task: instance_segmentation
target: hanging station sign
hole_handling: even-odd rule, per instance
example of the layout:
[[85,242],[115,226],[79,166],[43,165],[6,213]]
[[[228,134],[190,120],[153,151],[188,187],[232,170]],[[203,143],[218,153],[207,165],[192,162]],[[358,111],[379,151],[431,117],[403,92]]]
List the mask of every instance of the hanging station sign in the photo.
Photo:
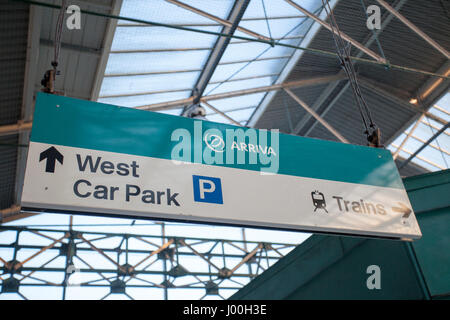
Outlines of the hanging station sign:
[[22,197],[22,207],[27,211],[114,215],[271,228],[393,238],[419,239],[421,233],[397,169],[389,151],[385,150],[283,134],[273,130],[259,130],[115,106],[40,93],[37,98]]

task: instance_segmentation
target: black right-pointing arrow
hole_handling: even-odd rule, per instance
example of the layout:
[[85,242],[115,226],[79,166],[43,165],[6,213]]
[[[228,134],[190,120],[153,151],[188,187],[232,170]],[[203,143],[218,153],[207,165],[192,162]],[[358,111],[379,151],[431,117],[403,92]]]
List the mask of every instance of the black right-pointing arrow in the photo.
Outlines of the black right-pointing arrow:
[[403,215],[402,217],[406,219],[407,218],[408,218],[412,211],[411,209],[404,204],[400,202],[397,203],[401,206],[399,207],[392,207],[392,210],[395,212],[403,213]]
[[56,161],[57,161],[61,164],[63,164],[63,162],[64,156],[53,146],[40,153],[40,157],[39,162],[40,162],[45,159],[47,160],[46,164],[46,168],[45,171],[47,172],[54,173]]

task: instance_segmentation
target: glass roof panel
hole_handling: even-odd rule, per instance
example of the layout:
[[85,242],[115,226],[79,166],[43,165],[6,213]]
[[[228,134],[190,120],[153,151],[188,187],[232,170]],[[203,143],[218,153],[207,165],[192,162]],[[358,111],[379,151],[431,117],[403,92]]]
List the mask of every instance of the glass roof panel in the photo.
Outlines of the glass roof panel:
[[[226,110],[224,110],[228,112],[230,111],[234,111],[248,109],[254,108],[257,106],[246,106],[248,107],[232,108]],[[208,109],[207,108],[207,113],[205,114],[210,115],[212,115],[216,113],[215,111]]]
[[[252,107],[254,108],[249,108],[235,111],[227,112],[226,114],[234,120],[238,122],[245,121],[251,116],[254,111],[256,107]],[[210,121],[225,123],[230,123],[230,121],[226,119],[226,118],[219,114],[215,114],[211,115],[208,115],[207,118]]]
[[115,105],[129,107],[133,107],[156,103],[187,98],[191,95],[191,89],[186,91],[171,92],[141,95],[137,95],[122,97],[99,98],[99,102]]
[[[277,46],[271,47],[266,44],[233,39],[227,47],[221,60],[210,81],[215,82],[225,82],[221,84],[209,85],[205,91],[207,95],[222,92],[239,89],[239,82],[229,81],[238,78],[258,77],[259,80],[243,81],[241,89],[251,85],[270,85],[274,83],[295,50],[291,48]],[[250,2],[239,25],[240,26],[281,42],[294,45],[299,45],[311,26],[313,20],[305,18],[303,14],[283,0],[263,0]],[[256,106],[260,104],[265,94],[258,94],[239,99],[235,99],[235,107]],[[323,3],[319,0],[308,0],[301,3],[304,8],[312,12],[318,13]],[[235,35],[249,38],[250,36],[237,29]],[[229,62],[239,62],[231,64],[224,64]],[[225,102],[224,107],[230,108]],[[269,77],[260,78],[265,75]]]
[[132,76],[110,77],[104,77],[100,93],[100,97],[121,94],[141,93],[158,91],[184,89],[191,87],[193,87],[200,73],[201,72],[184,72],[186,73],[164,74],[152,75]]
[[[138,106],[185,98],[189,96],[217,40],[217,36],[163,27],[150,26],[137,22],[129,22],[121,20],[116,28],[100,93],[99,101],[130,107]],[[175,25],[216,32],[220,32],[224,27],[211,20],[164,0],[129,0],[123,1],[120,16]],[[218,1],[202,0],[188,1],[183,2],[222,19],[227,19],[235,1]]]
[[[253,88],[264,86],[270,86],[276,78],[274,75],[265,77],[250,79],[235,81],[229,81],[222,84],[214,91],[215,94],[218,93],[228,92],[238,90]],[[213,84],[209,84],[206,88],[206,92],[211,91],[214,87],[219,85],[219,83],[215,83]]]
[[[112,51],[131,50],[150,50],[173,49],[198,48],[204,48],[209,49],[213,47],[218,36],[208,34],[196,33],[183,30],[172,29],[161,27],[145,26],[133,27],[117,27],[111,49]],[[221,32],[221,27],[195,27],[195,29],[205,30],[213,32]]]
[[255,109],[256,108],[247,108],[249,109],[244,109],[240,110],[227,112],[227,115],[239,122],[247,119],[251,116]]
[[[190,24],[195,23],[200,24],[211,23],[211,20],[197,14],[184,9],[176,5],[163,0],[125,0],[123,2],[120,14],[123,16],[138,19],[170,24]],[[233,1],[189,0],[189,1],[180,1],[209,13],[224,19],[226,19],[233,3]],[[125,21],[121,21],[121,23],[129,23]]]
[[[233,43],[229,44],[221,60],[222,64],[224,62],[240,61],[244,60],[249,59],[249,52],[254,53],[252,59],[258,56],[262,58],[276,57],[289,55],[293,53],[294,49],[280,46],[272,47],[268,44],[256,42],[250,42],[246,43]],[[258,55],[264,52],[261,56]]]
[[[286,32],[298,26],[301,22],[307,20],[304,18],[288,18],[284,19],[269,19],[267,24],[267,20],[259,20],[241,21],[240,26],[250,30],[257,30],[258,33],[263,35],[267,37],[277,38],[281,38],[285,36]],[[296,28],[296,30],[290,34],[292,36],[300,34],[298,30],[302,28]],[[270,28],[270,33],[267,25],[268,24]]]
[[209,55],[209,51],[203,51],[171,52],[134,53],[118,54],[110,54],[106,70],[104,75],[119,74],[165,72],[182,72],[188,70],[193,70],[200,71],[202,66],[206,61]]
[[[448,169],[450,162],[450,129],[447,129],[436,138],[410,161],[426,169],[433,171]],[[404,159],[407,159],[442,128],[443,124],[435,120],[425,116],[418,125],[404,144],[398,155]],[[437,102],[435,106],[431,107],[428,112],[440,118],[444,122],[450,121],[450,93],[447,93]],[[395,139],[388,148],[393,152],[395,152],[411,131],[415,124],[414,122],[409,128]]]
[[[100,93],[100,101],[131,107],[186,98],[190,95],[217,42],[218,36],[161,27],[144,25],[143,23],[120,20],[116,29]],[[293,53],[294,49],[236,39],[232,39],[215,69],[203,95],[220,93],[269,85],[273,84]],[[282,42],[297,45],[301,42],[313,22],[283,0],[250,1],[239,25]],[[216,32],[221,32],[224,27],[217,22],[164,0],[128,0],[123,2],[120,15],[137,19],[188,27]],[[212,104],[221,110],[239,109],[239,115],[251,115],[254,107],[258,106],[266,93],[259,93],[215,101]],[[197,9],[226,20],[236,1],[186,0],[178,0]],[[316,13],[323,3],[319,0],[305,0],[300,4],[306,9]],[[247,34],[236,30],[235,35],[253,38]],[[242,122],[247,119],[237,119]]]
[[[268,18],[274,17],[299,15],[300,16],[303,14],[283,0],[266,0],[262,1],[260,0],[258,1],[250,1],[245,14],[243,18],[257,18],[264,17],[264,6]],[[308,10],[312,11],[319,8],[322,4],[321,0],[301,0],[301,5]]]
[[254,101],[258,101],[264,97],[265,93],[258,93],[250,94],[236,97],[207,101],[216,108],[222,111],[244,107],[255,106]]
[[[264,75],[269,74],[279,73],[282,69],[283,65],[280,61],[280,59],[274,59],[276,60],[270,60],[254,61],[247,65],[248,62],[243,62],[230,64],[226,64],[218,65],[214,74],[211,79],[211,81],[222,81],[226,80],[235,73],[239,71],[239,77],[251,77]],[[281,59],[284,63],[287,59]],[[245,66],[245,68],[240,71],[239,70]]]

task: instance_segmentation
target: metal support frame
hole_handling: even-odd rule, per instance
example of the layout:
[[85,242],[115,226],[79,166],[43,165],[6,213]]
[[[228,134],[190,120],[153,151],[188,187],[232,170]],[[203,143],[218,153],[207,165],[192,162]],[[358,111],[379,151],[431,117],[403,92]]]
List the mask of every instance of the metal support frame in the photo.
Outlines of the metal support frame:
[[[286,80],[294,67],[298,62],[303,55],[305,51],[303,50],[296,50],[286,64],[277,79],[274,84],[280,84],[286,81]],[[247,126],[255,126],[259,119],[273,100],[275,96],[276,92],[268,92],[263,99],[258,107],[247,122]],[[320,23],[314,22],[308,31],[305,35],[299,46],[308,47],[320,29]],[[321,19],[327,19],[326,9],[325,11],[323,7],[318,16]],[[330,0],[330,7],[333,8],[335,7],[339,0]]]
[[[98,57],[101,55],[101,50],[94,48],[77,45],[62,42],[61,45],[61,49],[71,51],[73,52],[86,54]],[[54,46],[54,41],[52,40],[41,38],[40,41],[40,45],[44,47],[53,48]]]
[[448,128],[450,127],[450,123],[448,121],[444,126],[429,139],[418,149],[406,160],[399,166],[399,169],[403,168],[405,166],[413,159],[426,147]]
[[[258,87],[249,89],[238,90],[224,93],[221,93],[205,96],[200,99],[200,102],[205,101],[216,100],[234,97],[244,95],[256,93],[279,90],[285,88],[290,88],[312,86],[326,83],[342,79],[345,77],[341,74],[337,74],[337,75],[313,78],[309,79],[300,80],[267,86]],[[163,110],[177,108],[181,106],[193,103],[195,97],[191,96],[191,97],[172,101],[147,105],[139,106],[135,107],[136,109],[149,110],[155,111],[158,110]]]
[[[29,126],[31,130],[34,105],[35,82],[37,75],[38,69],[40,38],[42,21],[42,8],[37,6],[30,6],[29,13],[27,44],[24,83],[22,96],[21,119],[16,125],[13,125],[12,131],[19,132],[18,145],[26,145],[29,141],[29,132],[25,129]],[[14,196],[14,203],[19,204],[21,200],[22,191],[28,148],[17,147],[17,160]]]
[[[183,73],[196,72],[200,72],[204,69],[182,69],[180,70],[167,70],[148,72],[135,72],[125,73],[105,74],[104,77],[116,77],[131,76],[154,75],[166,74]],[[218,66],[227,65],[247,63],[252,62],[266,61],[271,60],[276,60],[289,59],[290,56],[276,56],[274,57],[270,57],[262,58],[251,60],[238,60],[218,63]],[[212,82],[207,83],[211,84]],[[219,83],[222,81],[218,81]]]
[[283,90],[290,95],[297,103],[309,113],[328,130],[343,143],[349,143],[349,141],[345,138],[335,129],[326,121],[313,110],[302,100],[297,96],[290,90],[286,88]]
[[18,205],[14,205],[10,207],[2,210],[0,210],[0,225],[6,223],[14,221],[20,219],[36,215],[35,213],[23,212],[21,211],[21,207]]
[[[318,85],[335,81],[342,80],[345,76],[341,74],[332,76],[320,77],[289,82],[283,84],[279,84],[248,89],[239,90],[211,95],[202,97],[199,102],[204,104],[209,108],[213,110],[217,113],[224,113],[209,104],[205,104],[209,101],[224,99],[244,95],[270,91],[280,90],[286,88],[294,88],[312,86]],[[194,102],[194,97],[189,97],[189,98],[154,104],[137,107],[135,109],[149,110],[154,111],[172,109]],[[0,136],[12,134],[19,132],[29,131],[32,126],[32,122],[24,122],[11,125],[0,126]],[[237,124],[238,122],[229,118],[233,123]]]
[[[176,26],[193,27],[210,27],[219,26],[223,23],[173,23],[172,25]],[[270,18],[271,20],[292,19],[299,19],[307,17],[303,15],[291,15],[289,16],[271,16]],[[131,23],[120,23],[116,26],[121,27],[135,27],[137,26],[152,27],[151,25],[140,23],[133,23],[129,22]],[[249,18],[244,18],[240,20],[242,21],[264,21],[267,19],[264,17],[251,17]],[[226,20],[225,20],[223,21],[230,22]]]
[[[342,81],[337,81],[330,83],[327,87],[321,94],[311,107],[311,109],[317,112],[323,104],[339,84]],[[301,118],[298,122],[293,131],[293,134],[299,134],[304,127],[312,117],[311,114],[307,114]],[[343,71],[340,72],[344,75]]]
[[[436,130],[440,130],[440,128],[434,125],[427,121],[424,120],[426,119],[422,119],[421,122],[427,126],[431,128]],[[450,133],[447,133],[446,130],[443,134],[450,136]],[[442,125],[446,125],[448,123],[441,123]],[[432,114],[431,113],[427,113],[427,115],[428,117],[428,114]]]
[[339,33],[335,30],[326,22],[307,10],[302,7],[296,3],[290,0],[284,0],[289,4],[309,17],[330,31],[335,33],[335,34],[340,36],[346,41],[350,43],[361,51],[365,53],[369,56],[373,58],[377,61],[383,63],[387,63],[386,59],[385,59],[357,41],[353,39],[341,31]]
[[219,110],[207,102],[206,101],[202,101],[201,104],[206,106],[208,108],[219,114],[223,117],[228,120],[232,123],[238,126],[241,126],[241,124],[237,121],[230,117],[225,113]]
[[376,0],[377,2],[393,15],[396,17],[404,24],[410,29],[418,35],[434,48],[444,55],[447,59],[450,59],[450,53],[430,37],[427,35],[411,22],[402,15],[396,10],[383,0]]
[[[37,288],[50,287],[63,288],[63,293],[58,297],[64,299],[70,298],[70,289],[73,285],[77,291],[93,292],[91,288],[107,288],[110,292],[105,296],[97,298],[104,298],[112,294],[121,294],[133,300],[133,288],[147,288],[150,294],[160,289],[165,300],[170,298],[170,292],[185,289],[195,291],[205,296],[216,296],[222,299],[225,291],[232,292],[240,289],[250,280],[267,269],[295,247],[293,243],[266,243],[246,240],[243,232],[243,239],[211,239],[188,237],[175,237],[167,234],[164,223],[152,223],[153,227],[161,224],[160,231],[153,231],[145,234],[84,231],[85,226],[92,230],[92,225],[74,225],[71,218],[68,226],[61,225],[52,227],[0,226],[0,232],[8,232],[13,234],[16,240],[11,243],[0,240],[0,281],[2,288],[0,295],[7,293],[16,293],[26,300],[28,296],[19,289],[33,287]],[[70,283],[73,271],[78,273],[79,281]],[[64,279],[58,280],[49,279],[47,274],[55,274],[54,279]],[[195,265],[195,270],[189,270],[188,265]],[[14,286],[7,286],[12,280],[8,279],[14,279]],[[26,240],[38,237],[41,241]],[[85,259],[88,254],[90,259]]]
[[[205,89],[224,53],[226,48],[230,41],[230,37],[221,36],[217,40],[214,46],[214,48],[211,52],[209,57],[203,68],[203,70],[200,75],[192,91],[192,97],[196,99],[200,98],[203,94]],[[249,0],[244,0],[240,1],[236,1],[227,20],[232,26],[225,26],[222,31],[223,34],[233,35],[249,3]]]
[[[415,96],[423,103],[428,104],[438,100],[445,92],[450,84],[450,79],[445,80],[441,78],[437,79],[431,78],[417,91]],[[435,73],[441,74],[445,76],[450,76],[450,60],[447,60]]]
[[[123,97],[132,96],[147,95],[165,93],[180,92],[191,91],[191,88],[183,88],[185,89],[165,90],[149,91],[145,92],[133,93],[128,93],[109,95],[104,95],[98,97],[100,98],[112,98]],[[257,76],[253,76],[230,79],[227,82],[241,81],[243,80],[258,79],[267,77],[271,77],[279,75],[277,74],[265,74],[267,75]],[[209,85],[221,83],[223,81],[217,80],[219,81],[213,81],[209,82]]]
[[[364,47],[370,47],[375,40],[376,40],[380,33],[384,31],[384,30],[394,17],[390,12],[386,17],[383,17],[381,27],[380,25],[380,30],[375,30],[375,32],[370,34],[370,35],[366,41],[364,41]],[[339,82],[329,83],[329,86],[325,89],[321,95],[317,100],[311,108],[316,111],[320,109],[320,108],[334,90],[338,86]],[[295,134],[299,134],[301,131],[307,124],[311,117],[309,114],[302,118],[297,125],[295,130]],[[393,6],[398,10],[408,1],[406,0],[400,0]],[[336,95],[340,97],[347,88],[349,84],[347,83]],[[310,133],[315,126],[315,121],[307,131],[306,136]],[[337,100],[335,98],[331,105],[327,106],[326,111],[327,112],[330,110],[331,106],[335,104]],[[359,51],[356,55],[358,58],[363,56],[363,52]],[[324,116],[325,111],[321,116]]]
[[412,104],[387,91],[381,87],[381,85],[374,81],[363,77],[359,77],[359,81],[362,86],[379,95],[384,97],[401,106],[405,108],[421,114],[424,112],[427,117],[444,125],[444,124],[448,123],[444,119],[440,118],[440,117],[426,111],[426,108],[417,106],[419,105]]
[[[350,82],[348,80],[347,82],[344,86],[339,92],[333,99],[326,107],[324,111],[321,114],[322,117],[325,117],[326,115],[337,102],[340,98],[346,91],[349,87],[350,86]],[[316,126],[318,122],[316,120],[308,129],[304,135],[305,136],[309,136],[309,134],[313,131]]]
[[[228,21],[198,9],[176,0],[164,0],[170,3],[174,4],[182,8],[195,13],[212,20],[226,27],[232,28],[233,26],[233,22]],[[267,41],[271,41],[271,39],[262,35],[242,27],[238,26],[237,25],[236,29],[242,32],[259,39]]]
[[[444,170],[447,169],[426,158],[419,156],[421,155],[416,155],[415,158],[420,160],[434,167],[439,170]],[[409,155],[413,155],[413,152],[410,151],[403,148],[402,147],[401,151]],[[397,160],[401,165],[401,163],[406,160],[402,157],[398,157]],[[396,148],[400,147],[392,142],[392,147]],[[420,168],[420,165],[419,166]]]
[[[444,153],[448,156],[450,156],[450,150],[446,150],[434,145],[430,143],[429,146],[434,149],[442,153]],[[423,139],[418,137],[413,134],[412,136],[411,134],[411,138],[417,141],[422,143],[426,143],[427,142]],[[446,132],[443,133],[446,134]]]
[[0,137],[15,134],[21,133],[26,131],[30,131],[32,127],[32,122],[30,121],[25,122],[21,121],[15,124],[0,126]]
[[398,156],[399,152],[403,149],[403,147],[405,144],[413,134],[417,127],[424,117],[425,115],[425,113],[423,113],[419,118],[406,136],[393,154],[393,159],[395,160]]

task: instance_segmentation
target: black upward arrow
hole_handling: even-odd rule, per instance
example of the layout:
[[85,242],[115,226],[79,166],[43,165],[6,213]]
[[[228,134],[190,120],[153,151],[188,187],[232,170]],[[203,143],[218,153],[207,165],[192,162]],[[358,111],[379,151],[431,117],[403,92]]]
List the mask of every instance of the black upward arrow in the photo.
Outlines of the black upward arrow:
[[45,159],[47,159],[45,172],[49,172],[54,173],[55,168],[56,160],[61,164],[63,164],[63,162],[64,156],[53,146],[40,153],[40,162]]

